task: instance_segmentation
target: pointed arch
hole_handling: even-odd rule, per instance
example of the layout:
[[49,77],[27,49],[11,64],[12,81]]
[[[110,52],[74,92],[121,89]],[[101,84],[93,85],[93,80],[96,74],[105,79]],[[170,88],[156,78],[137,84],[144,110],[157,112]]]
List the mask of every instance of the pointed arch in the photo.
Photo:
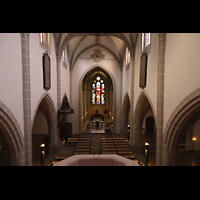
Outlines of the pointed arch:
[[25,164],[25,157],[24,150],[25,152],[24,145],[24,139],[22,135],[22,132],[16,118],[15,117],[6,105],[1,101],[0,102],[0,132],[2,133],[5,140],[8,145],[9,154],[10,158],[10,164],[14,166],[26,165]]
[[191,124],[195,122],[195,120],[200,118],[200,88],[198,88],[183,99],[180,103],[175,109],[171,115],[166,125],[164,132],[163,153],[163,165],[176,165],[177,159],[178,143],[181,136],[183,132],[183,130],[187,130]]
[[33,125],[36,115],[37,111],[40,105],[43,109],[44,109],[47,115],[49,123],[50,123],[49,129],[50,137],[50,153],[53,152],[57,153],[58,132],[57,134],[57,114],[54,103],[53,102],[52,98],[48,92],[45,92],[41,97],[35,109],[31,125],[31,133],[33,129]]
[[79,131],[81,134],[81,108],[82,96],[81,94],[82,90],[82,86],[83,80],[87,73],[91,70],[96,68],[97,67],[98,67],[107,73],[110,77],[112,81],[113,87],[113,119],[114,131],[116,134],[116,84],[115,79],[111,72],[105,67],[102,65],[98,64],[95,64],[90,67],[83,73],[79,83]]
[[149,96],[145,90],[142,90],[142,91],[139,96],[138,100],[136,104],[135,111],[133,117],[133,133],[134,134],[130,135],[130,139],[131,145],[133,145],[135,151],[140,152],[141,150],[141,133],[142,121],[145,113],[149,107],[151,107],[154,117],[156,126],[157,128],[157,118],[155,110],[153,106],[153,104]]

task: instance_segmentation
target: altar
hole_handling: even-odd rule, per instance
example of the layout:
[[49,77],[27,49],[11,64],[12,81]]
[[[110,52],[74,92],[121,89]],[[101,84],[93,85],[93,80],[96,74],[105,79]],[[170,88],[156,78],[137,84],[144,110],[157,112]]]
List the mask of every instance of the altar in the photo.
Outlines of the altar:
[[103,128],[103,121],[95,120],[93,120],[92,123],[92,128]]

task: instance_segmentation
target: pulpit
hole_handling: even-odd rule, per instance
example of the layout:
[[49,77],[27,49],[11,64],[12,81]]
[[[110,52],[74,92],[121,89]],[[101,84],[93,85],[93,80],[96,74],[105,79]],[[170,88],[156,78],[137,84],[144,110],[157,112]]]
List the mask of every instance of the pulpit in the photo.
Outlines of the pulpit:
[[62,103],[61,108],[62,109],[58,110],[58,127],[60,127],[60,137],[65,139],[66,142],[68,138],[72,136],[72,123],[67,122],[67,115],[74,113],[74,109],[71,108],[69,104],[69,102],[67,96],[65,96]]

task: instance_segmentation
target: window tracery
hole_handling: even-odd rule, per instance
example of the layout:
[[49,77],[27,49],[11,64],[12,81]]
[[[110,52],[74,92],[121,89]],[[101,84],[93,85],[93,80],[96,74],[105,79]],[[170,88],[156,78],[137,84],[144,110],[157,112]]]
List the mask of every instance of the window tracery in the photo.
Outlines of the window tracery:
[[93,81],[92,86],[92,104],[95,105],[100,105],[100,104],[104,105],[105,103],[105,84],[103,79],[100,78],[102,77],[97,76],[95,80]]

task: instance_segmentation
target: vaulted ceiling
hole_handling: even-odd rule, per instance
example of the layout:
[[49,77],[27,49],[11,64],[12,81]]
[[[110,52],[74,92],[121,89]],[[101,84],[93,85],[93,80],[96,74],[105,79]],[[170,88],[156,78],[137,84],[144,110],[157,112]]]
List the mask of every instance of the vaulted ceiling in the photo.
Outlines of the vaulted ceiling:
[[67,46],[68,52],[69,57],[70,67],[73,66],[77,59],[87,50],[96,46],[98,46],[110,52],[116,59],[119,65],[123,64],[122,63],[125,50],[125,47],[128,47],[129,51],[132,53],[135,48],[136,41],[137,39],[138,33],[54,33],[55,42],[56,42],[58,60],[59,58],[60,60],[62,52],[65,46]]

